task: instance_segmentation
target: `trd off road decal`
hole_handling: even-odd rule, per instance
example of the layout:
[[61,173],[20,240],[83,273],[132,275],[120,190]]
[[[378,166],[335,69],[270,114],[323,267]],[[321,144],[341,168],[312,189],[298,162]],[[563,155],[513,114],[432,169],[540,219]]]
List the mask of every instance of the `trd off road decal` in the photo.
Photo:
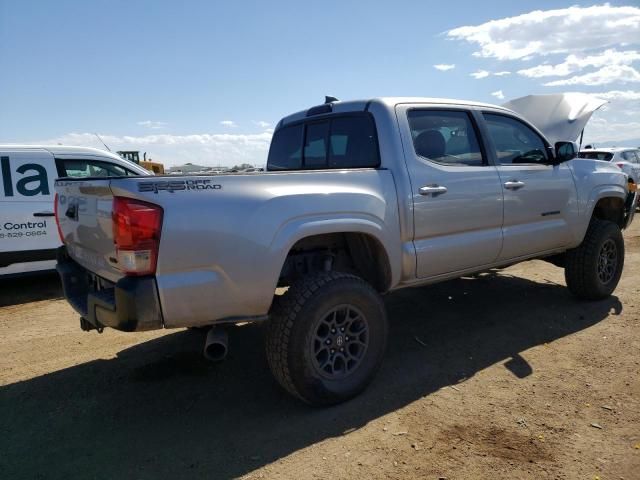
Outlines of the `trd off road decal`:
[[7,197],[12,197],[17,194],[23,196],[50,195],[49,185],[47,172],[45,167],[39,164],[33,163],[26,163],[19,166],[15,169],[15,174],[12,170],[9,156],[2,156],[0,159],[0,171],[2,178],[3,195]]
[[160,181],[140,182],[138,185],[139,192],[153,192],[157,194],[160,191],[168,191],[170,192],[192,190],[218,190],[222,189],[222,185],[218,184],[213,184],[210,179],[191,179],[187,180],[178,180]]

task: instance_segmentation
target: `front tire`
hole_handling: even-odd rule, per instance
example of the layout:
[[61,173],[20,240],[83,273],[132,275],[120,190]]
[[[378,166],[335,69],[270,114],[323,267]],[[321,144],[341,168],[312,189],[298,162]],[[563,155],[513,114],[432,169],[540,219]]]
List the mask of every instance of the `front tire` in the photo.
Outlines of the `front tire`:
[[588,300],[598,300],[608,297],[615,289],[620,279],[623,270],[625,251],[622,233],[618,225],[613,222],[593,218],[582,243],[578,247],[567,252],[565,272],[565,279],[570,292],[580,298]]
[[326,272],[304,277],[290,286],[287,292],[275,300],[266,335],[266,349],[269,366],[276,379],[288,392],[309,404],[316,406],[336,404],[348,400],[363,391],[377,373],[385,351],[387,336],[387,321],[385,308],[380,295],[367,283],[357,276],[338,272]]

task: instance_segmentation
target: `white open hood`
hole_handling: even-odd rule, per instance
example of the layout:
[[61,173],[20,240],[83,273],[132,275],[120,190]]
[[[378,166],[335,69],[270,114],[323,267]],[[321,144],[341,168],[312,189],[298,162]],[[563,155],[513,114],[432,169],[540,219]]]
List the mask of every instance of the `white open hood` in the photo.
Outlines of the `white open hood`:
[[607,102],[591,95],[580,93],[566,93],[562,94],[529,95],[512,100],[501,105],[523,116],[540,130],[552,144],[558,141],[576,141],[593,113]]

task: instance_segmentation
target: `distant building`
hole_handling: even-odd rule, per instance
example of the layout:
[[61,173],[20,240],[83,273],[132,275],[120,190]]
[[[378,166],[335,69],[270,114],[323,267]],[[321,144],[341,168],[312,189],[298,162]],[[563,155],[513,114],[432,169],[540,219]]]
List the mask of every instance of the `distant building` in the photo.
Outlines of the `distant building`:
[[184,164],[186,165],[170,167],[167,172],[170,174],[178,173],[189,174],[206,170],[211,168],[209,167],[189,163]]

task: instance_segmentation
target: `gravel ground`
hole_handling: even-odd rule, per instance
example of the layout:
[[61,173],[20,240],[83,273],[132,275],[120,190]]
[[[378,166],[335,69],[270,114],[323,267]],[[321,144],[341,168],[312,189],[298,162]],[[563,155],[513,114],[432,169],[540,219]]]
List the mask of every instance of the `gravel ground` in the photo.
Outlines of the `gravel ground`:
[[354,401],[327,409],[308,408],[286,395],[275,383],[267,369],[260,326],[239,327],[230,332],[230,355],[222,364],[209,364],[201,356],[203,333],[181,330],[133,334],[107,330],[102,334],[80,332],[77,316],[62,298],[55,275],[0,281],[0,478],[158,479],[163,478],[260,478],[521,479],[640,479],[640,308],[640,220],[625,235],[628,256],[623,277],[615,295],[601,302],[578,302],[565,289],[562,270],[540,261],[527,262],[501,271],[431,286],[400,291],[386,297],[391,322],[389,347],[382,370],[370,388]]

